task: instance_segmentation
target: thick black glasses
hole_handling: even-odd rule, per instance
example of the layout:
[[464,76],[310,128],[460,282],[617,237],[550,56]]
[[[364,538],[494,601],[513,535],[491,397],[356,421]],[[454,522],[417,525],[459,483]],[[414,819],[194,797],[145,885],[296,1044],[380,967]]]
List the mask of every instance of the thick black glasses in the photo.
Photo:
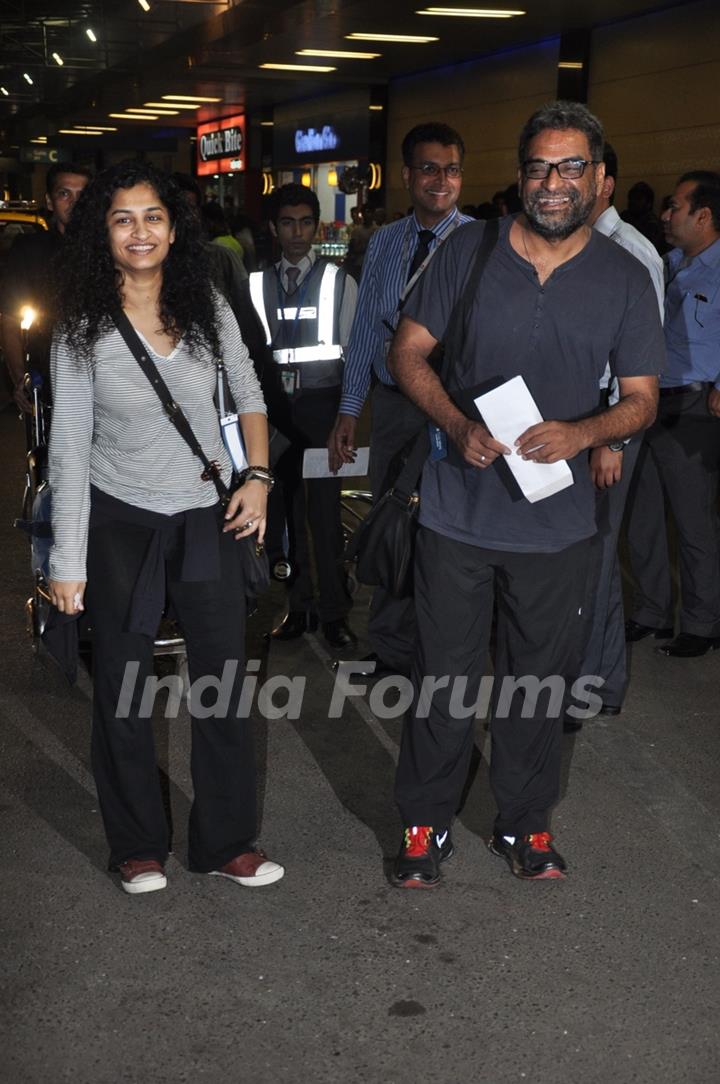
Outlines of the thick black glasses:
[[419,172],[424,176],[430,178],[437,178],[442,172],[448,179],[457,179],[461,177],[463,172],[462,167],[458,164],[453,164],[443,167],[431,162],[424,162],[419,165],[409,167],[412,169]]
[[543,159],[530,159],[525,161],[522,166],[522,170],[526,179],[539,180],[547,179],[553,169],[557,170],[559,177],[566,180],[576,180],[582,177],[587,166],[599,164],[597,160],[587,160],[575,158],[567,158],[554,163]]

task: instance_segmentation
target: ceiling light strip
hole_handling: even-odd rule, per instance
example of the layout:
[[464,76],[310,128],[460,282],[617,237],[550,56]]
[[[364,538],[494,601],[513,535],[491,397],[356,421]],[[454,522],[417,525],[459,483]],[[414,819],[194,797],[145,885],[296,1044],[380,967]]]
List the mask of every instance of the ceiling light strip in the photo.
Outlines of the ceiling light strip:
[[393,43],[406,43],[419,44],[439,41],[438,37],[432,36],[410,35],[375,33],[367,33],[355,32],[345,36],[347,40],[377,41]]
[[269,62],[258,65],[262,69],[323,73],[329,73],[337,70],[337,68],[332,66],[308,65]]
[[347,51],[340,51],[316,49],[303,49],[296,51],[295,55],[302,56],[325,58],[346,59],[361,59],[368,60],[381,57],[381,53],[374,53]]
[[215,103],[223,100],[219,97],[195,96],[187,95],[181,95],[167,94],[160,97],[165,101],[180,102]]
[[461,17],[485,18],[506,19],[524,15],[528,12],[521,10],[498,9],[464,8],[432,6],[426,9],[414,12],[420,15],[454,16]]

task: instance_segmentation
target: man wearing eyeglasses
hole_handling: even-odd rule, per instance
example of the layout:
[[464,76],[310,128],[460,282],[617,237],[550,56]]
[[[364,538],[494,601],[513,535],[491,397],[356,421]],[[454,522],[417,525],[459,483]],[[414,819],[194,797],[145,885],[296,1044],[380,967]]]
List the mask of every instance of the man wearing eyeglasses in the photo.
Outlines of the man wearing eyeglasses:
[[[444,245],[406,305],[388,364],[400,387],[447,436],[447,455],[425,463],[422,481],[415,569],[415,597],[418,635],[412,670],[415,700],[404,725],[395,789],[404,830],[391,881],[398,887],[434,887],[440,882],[440,862],[453,854],[451,825],[465,786],[474,743],[474,720],[489,642],[493,603],[497,603],[490,780],[499,809],[489,847],[521,879],[563,878],[567,864],[552,844],[548,817],[559,796],[563,679],[574,682],[582,640],[582,607],[595,519],[595,497],[588,464],[588,449],[619,441],[653,422],[657,398],[657,374],[663,363],[664,345],[656,295],[647,270],[639,261],[587,224],[604,179],[602,126],[585,106],[556,101],[532,115],[519,140],[519,182],[523,213],[505,218],[465,321],[461,349],[450,374],[450,397],[428,361],[464,291],[486,225],[480,222],[456,232]],[[474,404],[475,396],[522,375],[543,419],[502,444],[485,427]],[[568,462],[573,483],[543,499],[527,500],[508,467],[511,457],[541,464]],[[620,402],[606,410],[599,406],[599,384],[608,359],[619,384]]]
[[679,634],[656,649],[659,654],[672,657],[698,657],[720,646],[720,521],[717,511],[720,439],[720,173],[698,170],[681,175],[668,208],[661,216],[667,239],[674,247],[667,257],[667,286],[665,304],[666,369],[662,374],[657,422],[646,432],[630,499],[628,531],[631,563],[637,586],[632,617],[626,624],[627,640],[636,641],[648,636],[666,640],[672,636],[674,611],[665,519],[666,497],[677,525],[680,581]]
[[[369,473],[373,498],[377,501],[393,482],[392,469],[396,457],[424,422],[416,406],[401,394],[387,368],[386,358],[403,303],[411,294],[438,249],[459,226],[474,220],[457,211],[465,149],[461,135],[443,123],[426,123],[412,128],[402,141],[402,176],[414,213],[373,233],[364,261],[355,317],[348,347],[338,417],[328,442],[330,469],[335,470],[354,459],[356,423],[373,383]],[[368,629],[371,653],[362,660],[367,666],[366,674],[408,673],[415,637],[415,625],[412,599],[395,599],[379,586],[373,593]]]

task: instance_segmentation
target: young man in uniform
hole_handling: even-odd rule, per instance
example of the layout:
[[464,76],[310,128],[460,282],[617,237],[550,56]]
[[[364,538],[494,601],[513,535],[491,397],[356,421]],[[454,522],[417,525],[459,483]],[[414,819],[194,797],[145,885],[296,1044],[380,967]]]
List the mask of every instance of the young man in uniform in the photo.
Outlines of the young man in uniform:
[[[281,259],[273,266],[250,276],[250,297],[263,328],[267,350],[263,379],[271,422],[292,442],[275,467],[279,492],[270,499],[277,513],[279,500],[283,500],[289,540],[289,559],[293,571],[288,584],[288,613],[270,635],[280,641],[293,639],[316,627],[319,617],[324,637],[334,649],[348,648],[356,639],[346,620],[351,606],[343,564],[344,541],[340,513],[340,479],[331,478],[302,480],[303,451],[325,446],[337,413],[342,383],[344,355],[355,310],[357,291],[356,283],[332,262],[317,257],[312,247],[320,216],[318,197],[303,185],[285,184],[274,193],[270,228],[281,249]],[[318,600],[315,606],[306,518],[310,529],[318,584]]]

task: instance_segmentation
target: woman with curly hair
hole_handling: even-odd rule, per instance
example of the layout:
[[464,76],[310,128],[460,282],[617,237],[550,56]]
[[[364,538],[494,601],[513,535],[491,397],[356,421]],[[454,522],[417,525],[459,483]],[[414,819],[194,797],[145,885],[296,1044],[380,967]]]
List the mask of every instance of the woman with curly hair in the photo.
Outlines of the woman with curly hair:
[[[53,542],[50,569],[52,599],[60,613],[88,612],[93,630],[93,702],[92,761],[110,853],[110,869],[120,871],[122,888],[133,895],[165,888],[168,830],[159,784],[151,724],[141,701],[146,679],[152,676],[154,634],[167,596],[186,637],[191,685],[222,682],[214,711],[191,698],[193,800],[189,829],[189,866],[193,871],[221,875],[248,887],[279,881],[285,871],[255,846],[256,812],[254,752],[248,719],[238,718],[244,654],[244,585],[237,540],[254,535],[264,539],[269,474],[265,407],[252,364],[230,309],[211,287],[196,218],[173,181],[143,162],[131,161],[109,168],[89,184],[75,208],[64,251],[57,326],[51,358],[54,405],[49,461],[53,500]],[[231,462],[222,442],[215,404],[216,357],[224,361],[251,467],[224,510],[213,482],[176,428],[118,327],[128,319],[141,347],[179,404],[208,460],[215,461],[226,486],[231,477]],[[229,700],[221,694],[232,677]]]

